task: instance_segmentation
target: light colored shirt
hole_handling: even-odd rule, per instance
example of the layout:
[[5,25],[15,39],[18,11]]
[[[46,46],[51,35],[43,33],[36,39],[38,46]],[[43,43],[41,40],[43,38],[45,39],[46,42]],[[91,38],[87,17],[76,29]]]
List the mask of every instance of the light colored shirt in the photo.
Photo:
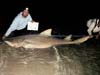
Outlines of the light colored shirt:
[[[96,24],[96,20],[98,25],[99,19],[91,19],[87,21],[87,25],[88,29],[87,31],[89,35],[92,35],[92,30],[94,33],[99,32],[100,32],[100,26],[99,28]],[[96,25],[96,26],[95,27],[95,25]]]
[[22,14],[22,12],[20,12],[15,18],[10,26],[5,34],[6,37],[10,35],[10,33],[16,30],[21,30],[25,28],[27,26],[28,22],[32,21],[32,18],[29,13],[27,17],[23,17]]

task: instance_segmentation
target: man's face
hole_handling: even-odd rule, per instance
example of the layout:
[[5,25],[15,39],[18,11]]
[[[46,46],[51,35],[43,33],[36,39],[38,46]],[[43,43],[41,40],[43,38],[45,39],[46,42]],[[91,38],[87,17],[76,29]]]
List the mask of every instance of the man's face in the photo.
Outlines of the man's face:
[[24,10],[22,14],[24,16],[22,17],[27,17],[29,13],[29,11],[28,10]]

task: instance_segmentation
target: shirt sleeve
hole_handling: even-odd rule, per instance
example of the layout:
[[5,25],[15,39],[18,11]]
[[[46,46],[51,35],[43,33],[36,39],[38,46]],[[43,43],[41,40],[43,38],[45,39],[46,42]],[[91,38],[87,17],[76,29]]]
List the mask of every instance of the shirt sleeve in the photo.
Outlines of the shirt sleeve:
[[89,35],[92,35],[92,30],[93,30],[95,26],[95,22],[94,22],[89,26],[88,30],[87,30]]
[[32,21],[32,18],[30,14],[28,16],[28,20],[29,22]]
[[16,17],[13,21],[12,23],[5,34],[6,37],[10,35],[11,33],[12,32],[16,30],[18,22],[18,18]]

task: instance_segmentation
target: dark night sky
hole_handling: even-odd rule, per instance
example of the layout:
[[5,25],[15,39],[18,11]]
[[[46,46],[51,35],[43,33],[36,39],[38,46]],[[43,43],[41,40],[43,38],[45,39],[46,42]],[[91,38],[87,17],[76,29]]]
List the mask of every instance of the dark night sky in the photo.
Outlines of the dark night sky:
[[11,23],[14,17],[21,11],[26,7],[29,7],[30,9],[30,13],[35,21],[39,21],[40,23],[40,30],[41,30],[52,27],[53,29],[59,33],[64,34],[69,34],[71,33],[75,35],[82,34],[87,34],[86,29],[87,29],[86,25],[86,21],[91,18],[99,18],[100,14],[100,11],[99,13],[97,6],[98,8],[97,4],[96,7],[93,3],[89,3],[89,4],[86,2],[83,3],[85,4],[82,4],[83,2],[77,3],[78,2],[74,3],[73,1],[71,2],[63,2],[63,1],[58,3],[58,1],[46,2],[39,1],[37,2],[33,0],[12,0],[12,3],[9,3],[11,2],[5,4],[5,0],[4,0],[0,3],[2,4],[4,4],[0,6],[0,10],[2,10],[0,15],[1,24],[0,25],[2,29],[3,30],[5,31]]

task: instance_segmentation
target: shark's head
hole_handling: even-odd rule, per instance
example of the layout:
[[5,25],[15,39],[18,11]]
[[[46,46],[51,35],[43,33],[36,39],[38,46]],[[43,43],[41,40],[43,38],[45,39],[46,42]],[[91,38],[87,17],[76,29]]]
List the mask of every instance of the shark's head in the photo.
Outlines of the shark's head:
[[[9,38],[6,40],[4,40],[5,43],[12,47],[13,47],[17,48],[22,46],[24,39],[23,41],[23,37],[18,38],[20,39],[16,38]],[[52,29],[48,29],[46,30],[45,30],[39,34],[38,35],[40,35],[42,37],[43,36],[47,36],[45,37],[51,36]],[[32,40],[31,38],[30,40]],[[34,37],[34,36],[33,35],[33,37]],[[38,36],[38,37],[39,37],[40,36]],[[26,39],[27,41],[27,38]]]
[[17,42],[5,41],[4,40],[5,43],[12,47],[18,48],[19,46],[20,48],[20,44],[17,43]]

